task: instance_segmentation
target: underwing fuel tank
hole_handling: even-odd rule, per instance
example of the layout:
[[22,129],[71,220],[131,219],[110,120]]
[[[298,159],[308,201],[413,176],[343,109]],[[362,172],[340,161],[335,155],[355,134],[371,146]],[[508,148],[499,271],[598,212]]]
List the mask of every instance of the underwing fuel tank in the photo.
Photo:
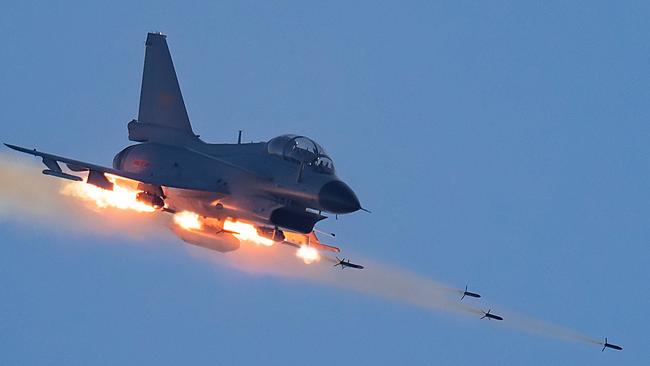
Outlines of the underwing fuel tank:
[[170,228],[178,237],[186,243],[221,252],[229,252],[239,249],[240,245],[240,241],[229,232],[212,230],[212,227],[205,227],[201,230],[193,229],[184,229],[172,224]]

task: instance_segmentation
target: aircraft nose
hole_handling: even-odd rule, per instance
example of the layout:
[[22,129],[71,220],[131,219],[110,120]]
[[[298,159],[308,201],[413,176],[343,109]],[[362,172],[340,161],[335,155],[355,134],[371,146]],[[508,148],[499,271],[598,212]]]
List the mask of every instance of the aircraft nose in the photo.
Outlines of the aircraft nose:
[[355,212],[361,208],[360,203],[353,190],[348,185],[341,181],[336,180],[326,183],[320,190],[318,196],[318,200],[322,208],[327,211],[332,213],[339,214]]

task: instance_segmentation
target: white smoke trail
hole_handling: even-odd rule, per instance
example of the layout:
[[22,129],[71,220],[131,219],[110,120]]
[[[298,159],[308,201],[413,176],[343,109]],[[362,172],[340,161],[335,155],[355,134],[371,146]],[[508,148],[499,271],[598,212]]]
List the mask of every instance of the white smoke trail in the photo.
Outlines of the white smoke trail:
[[87,234],[98,234],[112,237],[117,236],[144,241],[167,238],[166,230],[160,230],[169,219],[163,215],[145,214],[108,208],[100,209],[93,204],[77,200],[61,194],[62,190],[69,181],[42,175],[43,166],[30,159],[0,153],[0,221],[15,222],[31,226],[37,226],[74,233]]
[[[14,157],[0,154],[0,221],[10,221],[30,225],[45,226],[53,230],[108,236],[116,236],[148,243],[155,239],[163,240],[169,238],[167,230],[160,230],[170,224],[169,216],[157,213],[139,213],[108,208],[98,209],[95,205],[86,203],[61,194],[62,188],[68,182],[40,175],[41,165]],[[282,246],[260,247],[244,243],[238,251],[225,254],[218,253],[188,245],[191,254],[249,273],[259,275],[270,275],[313,282],[401,302],[427,309],[477,317],[483,316],[483,309],[458,300],[462,291],[401,268],[381,263],[364,261],[365,270],[333,270],[328,260],[319,264],[305,265]],[[505,318],[503,324],[521,330],[554,338],[596,344],[603,344],[599,340],[571,329],[516,313],[499,311]]]
[[[270,275],[315,282],[325,285],[384,298],[430,310],[449,312],[459,315],[471,316],[479,319],[487,308],[481,308],[459,300],[463,291],[401,268],[378,262],[362,261],[366,268],[362,270],[333,270],[328,261],[319,264],[305,265],[291,256],[286,247],[259,247],[243,244],[240,250],[224,255],[214,254],[199,248],[190,248],[191,254],[255,275]],[[503,308],[493,304],[490,308],[496,313],[504,317],[504,322],[491,322],[530,333],[567,341],[583,342],[589,344],[602,344],[602,341],[572,329],[507,310],[495,310]]]

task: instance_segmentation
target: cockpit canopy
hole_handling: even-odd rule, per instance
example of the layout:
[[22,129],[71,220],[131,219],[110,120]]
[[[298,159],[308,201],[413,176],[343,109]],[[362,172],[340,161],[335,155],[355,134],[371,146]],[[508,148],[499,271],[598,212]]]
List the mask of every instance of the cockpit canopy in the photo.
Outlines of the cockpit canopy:
[[279,156],[286,160],[294,162],[298,164],[302,164],[317,172],[325,174],[335,174],[334,164],[332,160],[321,146],[307,137],[289,134],[276,137],[270,140],[267,144],[267,153]]

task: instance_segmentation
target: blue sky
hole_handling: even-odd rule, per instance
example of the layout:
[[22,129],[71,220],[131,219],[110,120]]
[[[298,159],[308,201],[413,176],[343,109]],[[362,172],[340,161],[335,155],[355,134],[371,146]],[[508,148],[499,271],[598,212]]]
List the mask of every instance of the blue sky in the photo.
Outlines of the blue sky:
[[[372,214],[358,213],[322,224],[359,261],[383,261],[459,287],[469,283],[484,295],[484,304],[496,304],[620,343],[626,351],[601,353],[597,347],[537,336],[471,318],[453,316],[307,281],[244,272],[196,258],[175,238],[145,240],[70,231],[68,225],[26,223],[4,216],[0,222],[3,250],[0,261],[0,364],[20,365],[63,364],[104,365],[127,364],[331,364],[335,362],[441,364],[637,364],[648,359],[650,199],[650,151],[648,45],[650,7],[647,2],[459,2],[218,2],[22,2],[3,3],[0,19],[3,49],[0,59],[0,117],[4,127],[3,140],[109,166],[114,154],[128,144],[125,123],[136,117],[146,32],[166,32],[194,130],[209,142],[235,141],[238,128],[244,130],[244,140],[265,140],[283,133],[305,134],[320,142],[333,156],[340,176],[351,184]],[[39,176],[44,185],[54,180]]]

